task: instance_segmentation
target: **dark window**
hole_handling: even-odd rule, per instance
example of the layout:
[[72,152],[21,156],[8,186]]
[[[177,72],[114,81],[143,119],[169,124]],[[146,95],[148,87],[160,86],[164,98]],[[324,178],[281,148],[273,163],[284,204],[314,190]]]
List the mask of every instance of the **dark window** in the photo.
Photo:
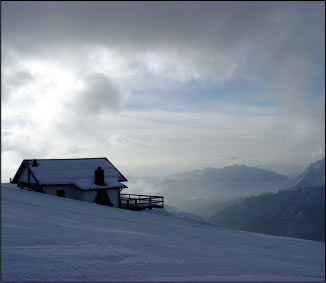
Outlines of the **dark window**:
[[57,190],[56,192],[57,196],[61,197],[65,197],[65,191],[63,190]]

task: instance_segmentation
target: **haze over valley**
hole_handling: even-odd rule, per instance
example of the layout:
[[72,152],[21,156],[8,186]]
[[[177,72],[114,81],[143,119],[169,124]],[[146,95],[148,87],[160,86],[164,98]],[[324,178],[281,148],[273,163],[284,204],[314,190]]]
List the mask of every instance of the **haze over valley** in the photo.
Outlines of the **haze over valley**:
[[[161,177],[130,178],[128,192],[140,192],[144,194],[163,195],[166,203],[184,210],[198,214],[217,224],[227,227],[272,234],[302,237],[325,241],[324,225],[323,227],[325,205],[324,201],[325,171],[325,157],[323,159],[311,164],[295,178],[290,178],[272,171],[243,165],[236,165],[219,168],[209,168]],[[311,235],[305,235],[304,231],[298,232],[294,229],[304,229],[305,225],[301,221],[295,224],[295,218],[303,208],[311,210],[312,215],[306,216],[305,222]],[[270,213],[279,228],[264,227],[264,222]],[[286,224],[281,222],[282,216],[291,206],[295,207],[294,215],[288,217]],[[283,231],[289,224],[294,225],[293,231]],[[246,225],[245,221],[260,223]],[[249,214],[245,215],[247,209]]]

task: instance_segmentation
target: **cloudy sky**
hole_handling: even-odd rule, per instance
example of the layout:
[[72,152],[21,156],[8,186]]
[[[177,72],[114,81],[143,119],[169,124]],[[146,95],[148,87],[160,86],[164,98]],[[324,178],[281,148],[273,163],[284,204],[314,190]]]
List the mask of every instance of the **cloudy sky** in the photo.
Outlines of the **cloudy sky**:
[[3,182],[13,176],[23,158],[48,158],[107,157],[126,175],[160,175],[209,167],[220,167],[232,164],[243,164],[293,170],[323,157],[325,153],[325,4],[320,2],[94,2],[15,2],[3,1],[1,26],[2,38],[1,132],[2,176]]

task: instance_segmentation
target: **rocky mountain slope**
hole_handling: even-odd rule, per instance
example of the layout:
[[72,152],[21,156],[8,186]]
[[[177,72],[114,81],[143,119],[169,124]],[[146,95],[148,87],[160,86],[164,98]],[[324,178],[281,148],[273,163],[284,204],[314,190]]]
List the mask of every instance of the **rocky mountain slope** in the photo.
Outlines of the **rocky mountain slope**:
[[[325,241],[325,158],[309,165],[307,169],[296,178],[292,180],[280,191],[276,193],[265,194],[260,196],[240,199],[236,201],[225,203],[221,210],[221,205],[215,207],[216,212],[207,218],[212,222],[227,227],[240,230],[287,236],[321,241]],[[210,207],[212,211],[215,209]]]
[[273,194],[267,194],[255,197],[247,198],[233,205],[228,206],[209,218],[210,221],[219,225],[239,230],[292,237],[321,241],[325,241],[325,186],[315,186],[283,191]]
[[308,186],[320,186],[325,185],[325,158],[323,158],[323,159],[310,164],[306,170],[293,180],[287,185],[287,188],[294,189],[303,187]]

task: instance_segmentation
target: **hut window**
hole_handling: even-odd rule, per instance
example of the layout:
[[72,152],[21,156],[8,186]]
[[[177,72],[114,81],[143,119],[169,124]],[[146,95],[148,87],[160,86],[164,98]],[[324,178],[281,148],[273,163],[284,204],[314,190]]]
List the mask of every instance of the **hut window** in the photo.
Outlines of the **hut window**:
[[56,193],[57,196],[61,197],[65,197],[65,191],[63,190],[57,190]]

